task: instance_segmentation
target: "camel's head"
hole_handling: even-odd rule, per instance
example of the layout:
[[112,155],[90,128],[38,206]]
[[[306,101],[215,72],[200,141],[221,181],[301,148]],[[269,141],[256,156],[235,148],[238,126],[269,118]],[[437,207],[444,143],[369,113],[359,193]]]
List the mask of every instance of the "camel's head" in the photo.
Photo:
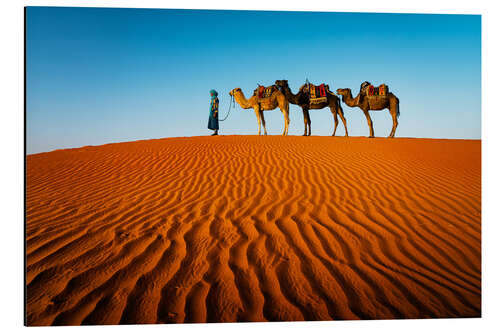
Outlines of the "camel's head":
[[275,84],[278,88],[280,92],[285,93],[285,89],[289,89],[288,82],[287,80],[277,80],[276,79]]
[[338,95],[342,95],[343,96],[347,94],[350,89],[346,88],[340,88],[336,90],[336,92]]
[[288,87],[288,81],[286,80],[276,80],[275,83],[278,87],[285,88],[283,87]]
[[234,96],[235,92],[241,92],[241,88],[236,88],[232,90],[229,92],[230,97],[231,96]]

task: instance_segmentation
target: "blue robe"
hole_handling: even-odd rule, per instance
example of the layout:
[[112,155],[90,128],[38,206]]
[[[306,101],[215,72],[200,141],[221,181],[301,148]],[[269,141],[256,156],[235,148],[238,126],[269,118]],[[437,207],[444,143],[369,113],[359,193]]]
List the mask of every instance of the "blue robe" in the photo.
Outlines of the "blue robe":
[[219,101],[217,97],[217,93],[214,89],[210,91],[211,97],[210,110],[209,115],[208,128],[212,130],[217,130],[219,129],[219,125],[218,110]]

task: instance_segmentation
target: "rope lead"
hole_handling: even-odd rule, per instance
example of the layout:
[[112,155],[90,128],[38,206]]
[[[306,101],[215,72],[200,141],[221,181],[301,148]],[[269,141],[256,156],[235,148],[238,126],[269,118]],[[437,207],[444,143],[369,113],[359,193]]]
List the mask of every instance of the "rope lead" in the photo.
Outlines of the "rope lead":
[[225,117],[223,119],[219,119],[219,121],[223,121],[227,119],[231,110],[231,105],[232,103],[234,109],[234,94],[231,98],[231,100],[229,104],[229,108],[227,113]]

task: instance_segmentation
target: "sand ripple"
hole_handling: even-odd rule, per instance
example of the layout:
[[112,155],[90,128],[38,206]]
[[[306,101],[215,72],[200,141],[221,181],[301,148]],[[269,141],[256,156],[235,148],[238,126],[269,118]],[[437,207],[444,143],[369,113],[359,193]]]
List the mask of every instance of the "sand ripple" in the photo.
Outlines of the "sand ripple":
[[396,318],[479,317],[481,313],[481,142],[476,140],[376,139],[365,138],[221,136],[150,140],[57,151],[27,156],[27,281],[27,319],[29,325],[60,325],[355,319]]

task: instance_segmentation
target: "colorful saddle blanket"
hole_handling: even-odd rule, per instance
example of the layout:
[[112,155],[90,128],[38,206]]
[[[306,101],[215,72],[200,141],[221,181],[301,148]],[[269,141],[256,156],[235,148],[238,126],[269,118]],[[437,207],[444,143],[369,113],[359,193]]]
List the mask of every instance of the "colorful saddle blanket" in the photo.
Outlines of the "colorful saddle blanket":
[[267,87],[261,86],[260,85],[257,89],[257,94],[259,98],[269,98],[276,89],[277,91],[277,87],[275,85]]
[[384,84],[382,84],[377,87],[374,86],[370,84],[370,85],[367,86],[365,91],[367,96],[387,96],[388,92],[388,86]]
[[309,84],[310,105],[311,104],[315,104],[325,102],[327,101],[327,93],[328,87],[323,83],[322,85],[316,86],[312,84]]

